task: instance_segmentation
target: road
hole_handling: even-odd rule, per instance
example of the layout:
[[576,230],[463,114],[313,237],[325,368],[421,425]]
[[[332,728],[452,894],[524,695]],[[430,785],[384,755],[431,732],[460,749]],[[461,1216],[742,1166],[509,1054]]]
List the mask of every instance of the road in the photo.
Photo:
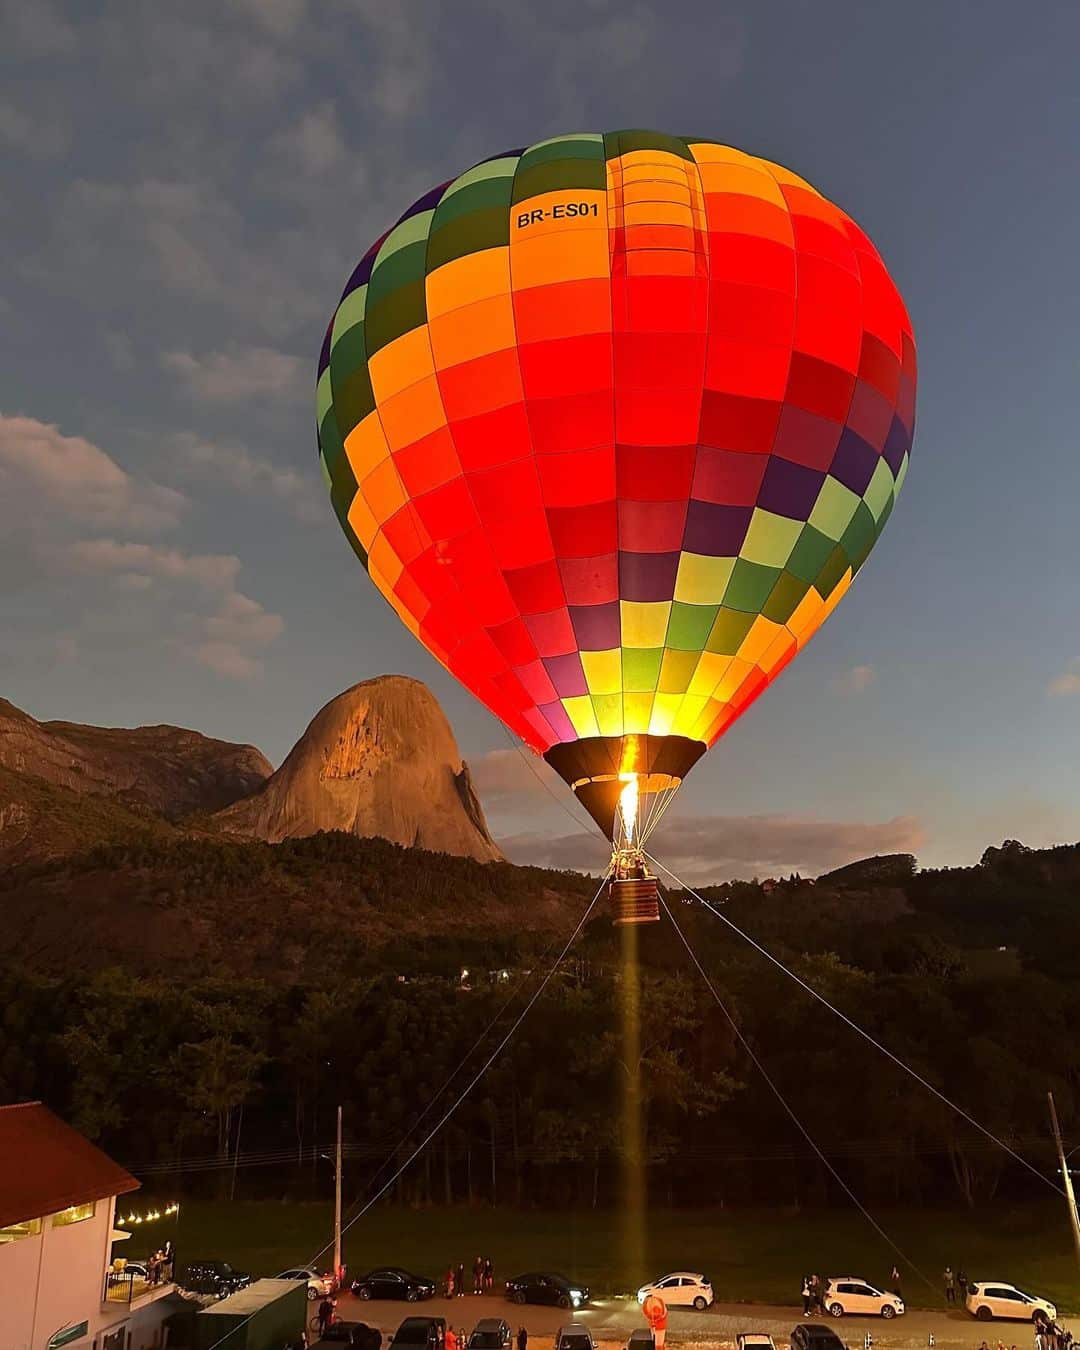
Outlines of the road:
[[[623,1345],[632,1329],[646,1325],[635,1299],[599,1299],[576,1313],[548,1307],[522,1307],[494,1295],[467,1295],[454,1299],[437,1298],[418,1304],[359,1300],[343,1293],[338,1300],[338,1318],[345,1321],[365,1321],[390,1337],[405,1316],[416,1314],[443,1317],[459,1331],[470,1331],[481,1317],[504,1317],[514,1331],[524,1323],[534,1350],[548,1350],[558,1327],[572,1320],[587,1324],[599,1345]],[[914,1309],[890,1323],[875,1317],[850,1316],[836,1321],[824,1318],[852,1350],[862,1350],[865,1332],[871,1333],[875,1350],[915,1350],[927,1346],[932,1332],[936,1347],[979,1347],[984,1340],[992,1350],[1000,1342],[1009,1350],[1031,1350],[1034,1341],[1031,1324],[1015,1322],[978,1323],[963,1311]],[[719,1302],[704,1313],[670,1311],[667,1342],[703,1346],[732,1344],[739,1331],[770,1332],[780,1350],[786,1350],[792,1328],[801,1318],[798,1308]],[[1063,1319],[1062,1324],[1080,1336],[1080,1319]]]

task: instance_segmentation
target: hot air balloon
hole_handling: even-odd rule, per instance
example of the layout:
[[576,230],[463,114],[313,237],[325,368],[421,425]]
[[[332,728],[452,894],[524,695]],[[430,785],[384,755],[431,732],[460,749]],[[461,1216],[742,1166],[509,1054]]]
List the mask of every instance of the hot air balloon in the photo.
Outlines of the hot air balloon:
[[685,775],[800,651],[842,598],[885,525],[906,472],[914,424],[916,355],[907,309],[872,242],[847,215],[789,169],[708,139],[637,130],[556,137],[485,160],[420,197],[364,255],[350,277],[327,330],[319,364],[317,410],[320,459],[339,524],[379,591],[425,647],[568,784],[613,846],[613,886],[624,888],[626,922],[658,916],[642,847]]

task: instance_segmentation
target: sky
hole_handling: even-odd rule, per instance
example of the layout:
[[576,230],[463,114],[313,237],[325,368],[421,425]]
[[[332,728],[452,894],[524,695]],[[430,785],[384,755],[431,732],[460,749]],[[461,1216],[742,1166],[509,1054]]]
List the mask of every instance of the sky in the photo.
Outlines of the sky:
[[355,560],[325,499],[316,459],[314,373],[325,325],[355,261],[420,192],[503,148],[571,131],[645,127],[717,138],[791,167],[849,212],[873,238],[908,302],[920,354],[919,410],[910,474],[882,540],[826,629],[696,768],[655,839],[656,851],[687,880],[821,871],[870,852],[914,851],[926,867],[970,862],[1007,836],[1038,846],[1080,837],[1080,584],[1077,263],[1080,6],[1051,0],[1023,11],[1013,0],[912,0],[908,3],[681,0],[160,0],[0,1],[0,693],[36,716],[117,725],[169,722],[257,745],[278,764],[319,706],[356,681],[398,671],[427,681],[447,711],[508,856],[560,866],[602,865],[604,847],[583,837],[569,792],[512,746],[503,730],[402,628]]

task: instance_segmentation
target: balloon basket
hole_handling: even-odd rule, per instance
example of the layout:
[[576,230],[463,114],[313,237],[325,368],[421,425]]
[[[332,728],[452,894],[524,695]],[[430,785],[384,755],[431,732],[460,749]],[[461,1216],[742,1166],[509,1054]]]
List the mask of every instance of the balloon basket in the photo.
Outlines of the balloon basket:
[[660,917],[657,881],[652,877],[613,879],[608,886],[615,926],[633,925],[658,922]]

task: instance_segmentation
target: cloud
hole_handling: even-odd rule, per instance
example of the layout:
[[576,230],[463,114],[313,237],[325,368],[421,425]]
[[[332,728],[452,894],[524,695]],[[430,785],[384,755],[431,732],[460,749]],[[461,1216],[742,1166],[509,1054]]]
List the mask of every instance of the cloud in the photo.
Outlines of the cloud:
[[61,154],[67,149],[70,141],[70,130],[60,119],[55,109],[31,113],[4,100],[0,105],[0,140],[16,150],[33,158],[46,158]]
[[351,156],[341,130],[336,109],[328,100],[304,112],[295,124],[275,137],[271,147],[278,152],[286,165],[307,177],[319,177],[334,171],[352,158],[357,166],[361,161]]
[[195,646],[194,655],[198,662],[219,674],[235,679],[257,678],[262,672],[262,664],[255,653],[275,641],[285,629],[281,616],[266,611],[260,603],[239,592],[232,592],[224,598],[218,611],[204,620],[202,627],[206,639]]
[[255,492],[271,496],[282,502],[300,524],[317,525],[327,522],[329,508],[326,502],[321,479],[314,471],[305,475],[291,468],[284,468],[237,445],[220,446],[202,440],[187,432],[174,438],[175,445],[191,470],[212,477],[217,482],[224,481],[237,490],[246,494]]
[[[915,817],[903,816],[877,823],[823,821],[810,817],[780,814],[740,817],[668,817],[650,842],[650,850],[678,876],[695,885],[741,877],[784,875],[794,872],[814,876],[863,857],[896,852],[917,852],[924,842],[924,829]],[[536,833],[524,833],[499,840],[500,847],[514,861],[558,868],[595,871],[607,861],[604,840],[584,833],[552,837]]]
[[1051,680],[1048,687],[1050,694],[1058,696],[1080,695],[1080,658],[1076,658],[1069,663],[1066,670]]
[[261,652],[281,636],[285,624],[280,615],[267,611],[260,602],[235,589],[241,561],[233,555],[196,554],[109,539],[79,541],[69,550],[72,561],[82,573],[114,575],[121,588],[131,591],[148,590],[158,582],[186,584],[216,597],[210,613],[171,612],[170,634],[167,640],[190,658],[221,675],[237,679],[251,679],[262,673]]
[[74,562],[81,570],[100,573],[140,574],[172,581],[186,581],[210,590],[232,590],[241,565],[236,555],[189,554],[177,549],[164,549],[137,542],[122,542],[104,538],[77,542],[72,545],[70,552]]
[[874,665],[857,665],[835,676],[832,682],[832,687],[835,692],[842,694],[859,694],[863,692],[876,682],[877,674]]
[[297,357],[267,347],[246,347],[196,356],[185,350],[166,351],[160,358],[162,367],[180,378],[196,399],[209,402],[223,402],[256,399],[287,399],[299,394],[310,375],[310,364]]
[[185,496],[174,489],[134,478],[117,464],[108,453],[80,436],[65,436],[57,426],[29,417],[0,415],[0,488],[8,508],[19,515],[39,513],[44,503],[76,520],[104,528],[121,525],[136,532],[154,532],[175,526],[188,503]]
[[75,50],[77,40],[75,28],[61,17],[47,0],[35,0],[32,4],[25,0],[6,0],[0,6],[0,27],[10,53],[32,58],[61,56]]
[[307,7],[306,0],[231,0],[233,8],[254,20],[275,37],[286,37],[294,31],[305,16]]
[[506,748],[490,751],[476,759],[470,759],[469,764],[471,776],[487,810],[528,805],[541,798],[548,798],[549,793],[566,800],[568,806],[572,806],[571,795],[563,782],[545,761],[533,755],[530,751]]
[[[159,311],[170,315],[169,303],[181,302],[183,311],[171,310],[171,319],[190,332],[199,319],[191,311],[200,306],[271,338],[325,319],[326,297],[316,283],[322,271],[338,271],[338,260],[322,251],[312,256],[310,229],[262,229],[253,240],[250,220],[215,183],[198,179],[144,177],[122,182],[79,179],[68,185],[54,212],[55,230],[23,272],[26,281],[97,306],[105,293],[134,300],[150,288],[169,293],[154,300]],[[197,368],[204,361],[185,347],[177,349]],[[142,318],[142,308],[134,308],[133,322]]]

